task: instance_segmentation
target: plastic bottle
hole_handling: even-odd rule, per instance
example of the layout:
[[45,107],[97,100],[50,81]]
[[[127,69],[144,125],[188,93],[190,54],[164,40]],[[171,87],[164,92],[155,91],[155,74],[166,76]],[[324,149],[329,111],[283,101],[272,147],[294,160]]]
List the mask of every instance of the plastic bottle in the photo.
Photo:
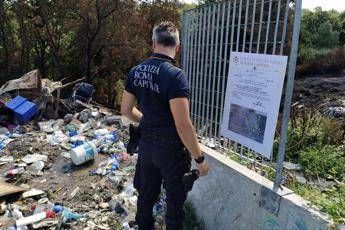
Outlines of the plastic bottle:
[[130,230],[130,226],[128,222],[124,222],[122,225],[122,229],[125,230]]
[[109,134],[109,130],[107,129],[97,129],[99,130],[95,130],[94,133],[96,136],[101,136]]
[[81,218],[81,215],[76,213],[71,212],[69,209],[64,207],[60,205],[53,205],[55,206],[51,209],[56,213],[61,213],[62,211],[63,222],[66,222],[72,220],[77,220]]
[[53,204],[52,203],[48,203],[46,204],[37,204],[35,208],[34,213],[35,214],[51,210],[53,206]]
[[25,172],[25,170],[22,166],[21,168],[17,168],[10,170],[8,170],[5,174],[6,177],[13,177],[14,175],[21,174]]
[[75,130],[71,131],[69,131],[68,134],[69,137],[72,137],[78,135],[78,132]]
[[3,150],[5,147],[6,146],[2,143],[0,143],[0,150]]
[[72,220],[77,220],[81,218],[81,215],[76,213],[71,212],[69,209],[65,208],[64,209],[62,214],[63,218],[63,222],[66,222]]
[[16,224],[17,228],[21,227],[38,222],[47,218],[51,218],[55,217],[55,213],[52,211],[49,210],[44,212],[39,213],[26,217],[21,218],[16,221]]
[[123,142],[121,141],[118,142],[118,147],[122,150],[126,150],[126,148]]
[[79,165],[91,160],[94,160],[98,155],[98,150],[94,142],[87,142],[87,143],[72,149],[70,153],[72,161],[75,165]]

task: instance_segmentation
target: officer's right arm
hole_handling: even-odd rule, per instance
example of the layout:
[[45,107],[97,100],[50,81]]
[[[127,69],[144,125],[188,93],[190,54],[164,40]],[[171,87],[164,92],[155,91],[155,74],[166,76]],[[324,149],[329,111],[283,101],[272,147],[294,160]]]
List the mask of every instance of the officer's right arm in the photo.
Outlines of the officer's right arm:
[[[183,143],[188,150],[192,155],[194,159],[196,159],[203,155],[199,146],[195,130],[189,115],[189,90],[188,81],[184,73],[181,70],[175,77],[170,84],[168,92],[168,98],[175,125],[178,133]],[[197,165],[199,172],[199,176],[203,176],[207,174],[209,168],[207,163],[208,162],[204,161]]]
[[[173,115],[176,128],[179,135],[183,143],[192,155],[194,159],[198,158],[202,155],[197,139],[195,130],[189,116],[189,100],[185,96],[181,98],[174,98],[169,101],[171,111]],[[205,160],[203,163],[197,165],[199,172],[199,176],[203,176],[207,174],[209,167]]]
[[201,156],[201,151],[199,145],[197,141],[196,134],[194,127],[190,119],[189,114],[189,103],[188,98],[176,98],[170,100],[170,105],[171,111],[173,115],[176,128],[180,137],[182,141],[186,147],[191,153],[192,155],[195,159]]

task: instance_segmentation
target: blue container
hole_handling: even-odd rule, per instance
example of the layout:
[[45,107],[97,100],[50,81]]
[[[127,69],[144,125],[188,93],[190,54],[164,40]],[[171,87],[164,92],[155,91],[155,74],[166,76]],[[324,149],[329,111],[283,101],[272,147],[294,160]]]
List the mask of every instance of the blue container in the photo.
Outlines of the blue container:
[[16,96],[16,97],[7,103],[6,102],[6,107],[13,111],[17,108],[22,104],[27,101],[27,99],[23,97],[19,96]]
[[16,117],[19,121],[23,123],[27,123],[37,112],[37,106],[33,103],[29,101],[25,98],[20,96],[18,96],[6,104],[6,107],[13,111],[14,112]]

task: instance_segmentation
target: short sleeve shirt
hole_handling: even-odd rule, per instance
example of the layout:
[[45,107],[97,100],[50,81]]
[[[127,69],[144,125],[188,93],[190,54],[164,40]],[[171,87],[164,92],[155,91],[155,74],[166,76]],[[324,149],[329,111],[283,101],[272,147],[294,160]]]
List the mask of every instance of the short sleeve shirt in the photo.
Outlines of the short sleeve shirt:
[[169,102],[171,99],[184,97],[189,98],[189,88],[188,81],[183,71],[177,67],[173,65],[174,60],[167,56],[160,54],[154,53],[151,57],[140,64],[132,68],[126,79],[125,86],[125,90],[136,97],[141,111],[144,114],[140,124],[141,129],[158,133],[165,133],[173,131],[176,132],[174,121],[170,108]]

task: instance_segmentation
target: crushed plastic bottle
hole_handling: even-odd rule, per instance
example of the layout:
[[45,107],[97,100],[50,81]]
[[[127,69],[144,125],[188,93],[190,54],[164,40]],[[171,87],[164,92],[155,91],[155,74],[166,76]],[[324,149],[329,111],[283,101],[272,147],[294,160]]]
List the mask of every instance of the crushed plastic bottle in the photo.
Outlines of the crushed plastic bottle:
[[132,183],[126,183],[124,187],[125,187],[121,193],[119,194],[124,198],[128,198],[132,197],[135,191],[135,188],[134,188]]
[[18,168],[17,168],[10,170],[9,169],[6,173],[5,171],[5,176],[8,177],[12,177],[16,175],[21,174],[25,172],[25,169],[22,167]]
[[130,230],[131,228],[128,222],[124,222],[122,225],[122,230]]
[[66,222],[80,219],[82,216],[79,214],[75,213],[71,211],[67,208],[60,205],[54,205],[52,209],[54,213],[56,213],[57,214],[62,212],[62,219],[65,224]]
[[52,210],[52,209],[54,205],[53,204],[49,202],[50,203],[44,204],[37,204],[35,208],[34,213],[35,214],[47,211]]
[[47,218],[53,218],[55,217],[55,213],[52,211],[48,210],[48,211],[37,213],[33,215],[21,218],[16,221],[16,224],[17,228],[23,228],[24,226],[38,222]]
[[108,129],[104,128],[105,129],[99,129],[94,131],[94,135],[98,136],[102,136],[106,135],[110,133]]

